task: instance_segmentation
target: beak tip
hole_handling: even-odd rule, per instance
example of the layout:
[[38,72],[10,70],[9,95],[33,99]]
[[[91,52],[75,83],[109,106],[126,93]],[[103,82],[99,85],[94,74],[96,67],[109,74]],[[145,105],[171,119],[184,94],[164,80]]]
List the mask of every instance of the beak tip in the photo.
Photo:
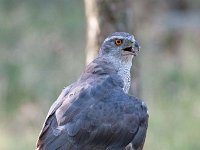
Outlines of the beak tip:
[[139,42],[135,41],[134,46],[139,49],[141,48],[139,44]]

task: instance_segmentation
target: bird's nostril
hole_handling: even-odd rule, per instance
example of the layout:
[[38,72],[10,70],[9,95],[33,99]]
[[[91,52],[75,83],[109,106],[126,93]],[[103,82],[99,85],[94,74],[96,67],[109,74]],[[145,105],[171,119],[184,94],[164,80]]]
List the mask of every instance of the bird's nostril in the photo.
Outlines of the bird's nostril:
[[140,48],[139,44],[136,40],[134,44],[134,45],[136,48]]

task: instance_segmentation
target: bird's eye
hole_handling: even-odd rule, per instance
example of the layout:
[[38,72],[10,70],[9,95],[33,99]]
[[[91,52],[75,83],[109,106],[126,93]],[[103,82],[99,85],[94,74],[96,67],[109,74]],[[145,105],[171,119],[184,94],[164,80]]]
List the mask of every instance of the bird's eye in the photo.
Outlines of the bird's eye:
[[121,39],[116,39],[115,42],[116,45],[118,46],[122,44],[123,44],[123,40]]

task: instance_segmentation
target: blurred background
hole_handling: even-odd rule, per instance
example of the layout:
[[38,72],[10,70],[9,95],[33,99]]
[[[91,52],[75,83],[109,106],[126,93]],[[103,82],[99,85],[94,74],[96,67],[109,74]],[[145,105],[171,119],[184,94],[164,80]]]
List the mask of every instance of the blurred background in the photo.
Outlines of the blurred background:
[[[0,121],[0,150],[21,150],[34,149],[37,138],[50,105],[55,101],[63,88],[73,82],[79,77],[85,66],[86,53],[85,49],[86,45],[86,18],[84,1],[75,0],[0,0]],[[140,65],[141,97],[148,105],[150,116],[148,132],[144,150],[200,150],[200,69],[200,1],[196,0],[174,0],[162,1],[156,0],[142,1],[136,0],[132,1],[133,9],[131,10],[133,14],[133,33],[142,46],[141,52],[137,58]]]

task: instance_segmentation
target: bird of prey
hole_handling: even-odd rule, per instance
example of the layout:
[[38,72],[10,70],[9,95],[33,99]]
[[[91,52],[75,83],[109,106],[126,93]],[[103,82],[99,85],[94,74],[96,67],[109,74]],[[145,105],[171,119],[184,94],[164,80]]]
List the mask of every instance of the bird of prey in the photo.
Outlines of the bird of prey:
[[58,98],[51,107],[49,111],[37,142],[37,150],[142,150],[146,135],[148,123],[148,114],[146,105],[138,98],[128,95],[128,91],[130,86],[130,69],[132,65],[132,59],[139,51],[140,47],[133,35],[123,32],[116,32],[105,39],[99,51],[97,58],[88,65],[78,80],[64,89]]

